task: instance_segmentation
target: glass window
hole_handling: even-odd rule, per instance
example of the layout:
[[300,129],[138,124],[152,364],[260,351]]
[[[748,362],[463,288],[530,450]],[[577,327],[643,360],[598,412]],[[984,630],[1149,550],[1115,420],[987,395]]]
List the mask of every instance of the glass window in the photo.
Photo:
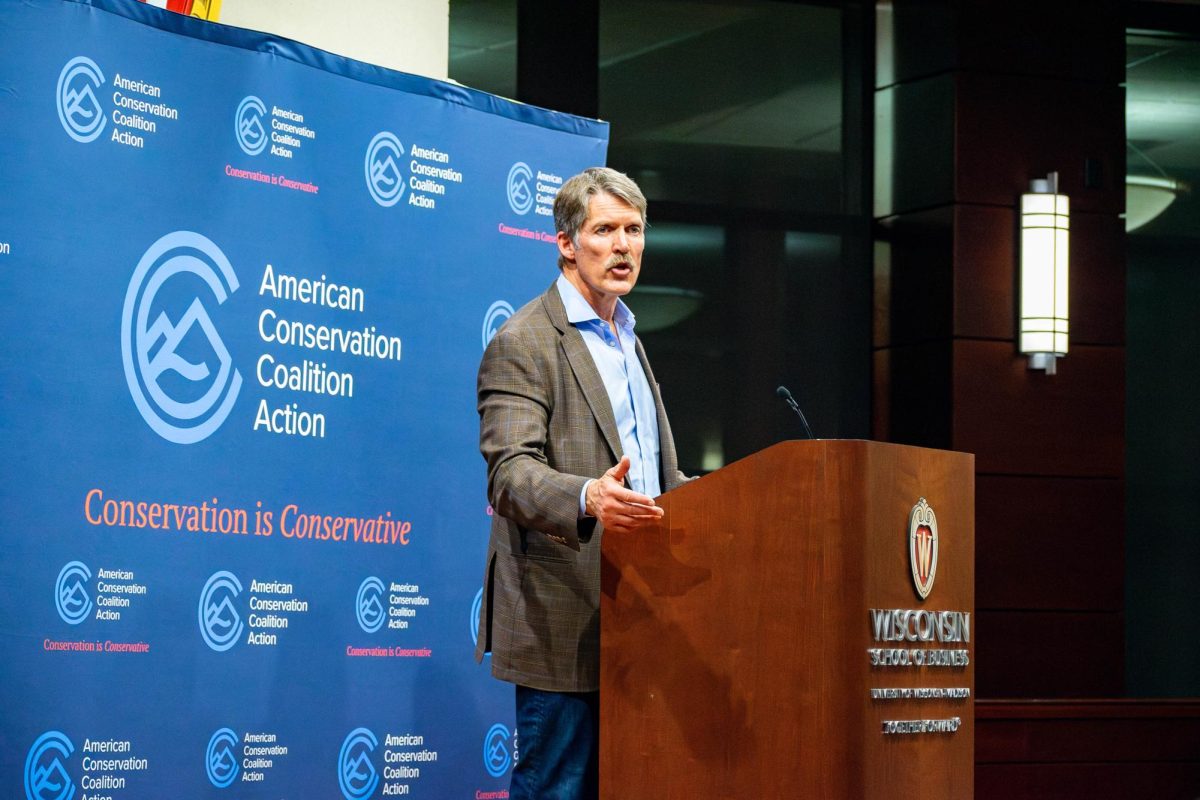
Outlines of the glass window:
[[[856,125],[846,137],[847,91],[848,62],[844,32],[849,16],[840,6],[767,1],[657,0],[603,0],[600,5],[600,114],[612,124],[609,164],[635,178],[649,197],[651,221],[641,282],[629,299],[670,412],[682,468],[691,474],[709,471],[778,441],[804,437],[800,422],[775,393],[780,384],[791,388],[818,437],[867,436],[869,429],[870,254],[852,243],[867,238],[860,221],[864,192],[848,186],[861,169],[863,136]],[[674,321],[643,327],[646,316],[668,320],[687,311]]]
[[464,85],[509,98],[516,98],[517,28],[517,0],[450,0],[449,55],[448,76]]
[[607,0],[600,5],[600,117],[613,122],[610,161],[638,180],[652,199],[776,210],[782,209],[826,213],[842,210],[842,14],[840,9],[779,2],[676,0]]
[[[650,202],[650,225],[641,283],[628,299],[665,396],[684,471],[707,472],[780,440],[803,436],[797,418],[775,393],[781,383],[792,389],[818,437],[867,437],[870,429],[870,314],[869,189],[863,185],[869,119],[863,98],[871,96],[865,53],[873,52],[873,10],[860,4],[783,2],[774,0],[599,0],[599,115],[611,123],[608,163],[638,180]],[[516,0],[451,0],[450,77],[465,84],[510,97],[515,95],[517,40]]]
[[1126,40],[1127,200],[1127,406],[1126,451],[1127,509],[1126,606],[1127,684],[1131,695],[1200,696],[1200,648],[1195,621],[1188,610],[1200,605],[1200,583],[1195,580],[1200,557],[1200,540],[1195,530],[1200,508],[1200,332],[1194,319],[1200,293],[1200,195],[1200,42],[1163,34],[1131,31]]

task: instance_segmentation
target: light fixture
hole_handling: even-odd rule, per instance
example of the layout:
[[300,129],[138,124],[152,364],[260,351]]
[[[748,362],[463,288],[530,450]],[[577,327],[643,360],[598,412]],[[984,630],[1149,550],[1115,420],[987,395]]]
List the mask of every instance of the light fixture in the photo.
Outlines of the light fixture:
[[1181,182],[1167,177],[1128,175],[1126,179],[1126,200],[1125,229],[1127,233],[1139,229],[1155,219],[1165,211],[1187,187]]
[[703,294],[698,291],[673,287],[638,284],[625,299],[636,318],[638,333],[658,332],[674,326],[695,313],[702,306]]
[[1029,356],[1029,369],[1042,369],[1048,374],[1055,374],[1056,359],[1067,355],[1069,329],[1068,300],[1069,197],[1058,193],[1058,173],[1053,171],[1044,179],[1032,180],[1029,193],[1021,195],[1020,299],[1018,343],[1020,352]]

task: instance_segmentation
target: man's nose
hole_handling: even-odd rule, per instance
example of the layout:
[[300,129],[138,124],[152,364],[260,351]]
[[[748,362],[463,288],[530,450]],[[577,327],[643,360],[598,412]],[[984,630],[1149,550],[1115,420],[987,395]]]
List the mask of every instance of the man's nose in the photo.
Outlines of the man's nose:
[[614,249],[620,252],[627,252],[629,249],[628,239],[624,230],[617,230],[614,242]]

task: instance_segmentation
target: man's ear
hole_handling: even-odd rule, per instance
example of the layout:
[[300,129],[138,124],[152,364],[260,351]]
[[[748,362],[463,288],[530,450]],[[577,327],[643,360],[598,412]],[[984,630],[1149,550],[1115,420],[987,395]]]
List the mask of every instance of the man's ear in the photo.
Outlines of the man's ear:
[[561,231],[557,233],[557,244],[559,252],[563,259],[569,262],[575,262],[575,247],[570,237],[564,232]]

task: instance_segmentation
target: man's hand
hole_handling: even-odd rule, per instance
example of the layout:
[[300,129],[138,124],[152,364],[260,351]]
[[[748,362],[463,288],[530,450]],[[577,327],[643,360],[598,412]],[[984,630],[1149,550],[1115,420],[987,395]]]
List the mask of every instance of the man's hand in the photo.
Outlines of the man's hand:
[[619,463],[587,486],[585,504],[587,514],[596,518],[606,530],[621,533],[630,533],[654,523],[664,515],[663,509],[655,505],[652,498],[625,488],[623,482],[630,465],[629,456],[623,456]]

